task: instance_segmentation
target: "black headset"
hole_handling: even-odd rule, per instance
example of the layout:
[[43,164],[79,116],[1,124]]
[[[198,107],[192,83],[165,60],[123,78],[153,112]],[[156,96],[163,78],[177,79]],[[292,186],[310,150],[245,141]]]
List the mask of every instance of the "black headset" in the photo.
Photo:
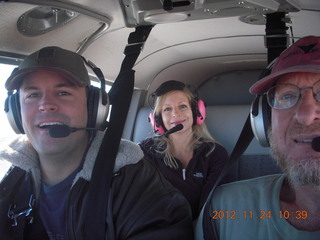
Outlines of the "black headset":
[[[98,68],[91,62],[86,60],[85,58],[81,56],[85,64],[90,67],[98,78],[101,84],[100,88],[93,86],[88,86],[87,106],[88,110],[88,119],[87,128],[95,128],[98,130],[102,130],[106,129],[107,125],[107,120],[109,109],[109,101],[107,93],[105,90],[105,80],[102,71]],[[9,91],[7,98],[5,101],[5,111],[9,122],[13,130],[18,134],[25,134],[22,124],[21,111],[19,99],[19,92]],[[12,74],[19,69],[15,68],[12,73]]]
[[[255,137],[258,141],[261,146],[265,147],[269,147],[269,142],[268,135],[267,133],[271,123],[271,108],[268,103],[266,93],[262,94],[257,94],[253,101],[251,106],[250,113],[251,126]],[[259,77],[259,80],[271,74],[272,68],[276,60],[275,58],[269,65],[268,65],[266,69],[263,70]]]

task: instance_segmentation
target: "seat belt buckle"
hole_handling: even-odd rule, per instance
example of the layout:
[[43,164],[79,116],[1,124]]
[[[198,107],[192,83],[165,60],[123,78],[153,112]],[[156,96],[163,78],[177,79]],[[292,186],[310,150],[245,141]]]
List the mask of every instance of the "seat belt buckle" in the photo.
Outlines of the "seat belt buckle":
[[35,203],[35,199],[32,193],[31,195],[28,204],[26,207],[18,208],[17,205],[13,204],[10,204],[8,211],[8,217],[12,220],[13,220],[12,226],[14,227],[18,226],[18,223],[17,218],[21,216],[25,216],[28,224],[30,224],[33,222],[33,218],[31,215],[32,210]]

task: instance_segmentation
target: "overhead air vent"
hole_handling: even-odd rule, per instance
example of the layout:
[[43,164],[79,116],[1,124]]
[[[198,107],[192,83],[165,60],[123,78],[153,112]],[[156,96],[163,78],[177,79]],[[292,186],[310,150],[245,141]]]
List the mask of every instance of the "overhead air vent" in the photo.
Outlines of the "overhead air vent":
[[266,24],[266,20],[265,16],[261,14],[256,14],[258,15],[248,15],[242,16],[239,18],[240,20],[241,21],[248,24],[259,25],[264,25]]
[[78,13],[68,10],[45,6],[40,6],[42,7],[37,7],[21,15],[18,20],[17,25],[18,31],[24,35],[29,36],[35,36],[43,34],[64,25],[79,15]]

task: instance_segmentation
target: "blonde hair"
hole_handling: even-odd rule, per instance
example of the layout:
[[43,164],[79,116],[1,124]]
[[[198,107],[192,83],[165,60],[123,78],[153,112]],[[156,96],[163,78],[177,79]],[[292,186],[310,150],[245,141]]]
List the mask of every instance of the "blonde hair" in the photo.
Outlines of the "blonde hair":
[[[155,144],[155,151],[159,153],[164,154],[164,160],[165,165],[171,168],[177,169],[179,166],[175,158],[171,153],[172,146],[172,142],[167,136],[158,137],[154,138]],[[201,125],[194,124],[192,127],[193,143],[192,141],[193,150],[199,147],[202,143],[207,142],[212,143],[213,147],[206,153],[206,157],[214,150],[216,141],[209,132],[205,123],[199,124]],[[193,117],[195,120],[195,109],[198,103],[197,99],[194,95],[186,86],[183,90],[176,90],[170,91],[162,95],[157,97],[155,104],[154,111],[154,115],[159,117],[161,119],[161,123],[163,126],[161,114],[163,104],[165,99],[167,95],[175,91],[180,91],[186,94],[190,105],[192,109]]]

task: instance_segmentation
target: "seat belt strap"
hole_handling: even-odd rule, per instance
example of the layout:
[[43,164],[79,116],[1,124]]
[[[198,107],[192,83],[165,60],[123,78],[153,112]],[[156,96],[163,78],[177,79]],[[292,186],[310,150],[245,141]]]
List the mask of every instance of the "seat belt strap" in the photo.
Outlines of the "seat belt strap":
[[218,178],[210,193],[198,218],[198,220],[203,227],[204,239],[209,240],[218,239],[218,236],[214,229],[211,225],[212,219],[210,212],[210,200],[212,195],[215,190],[219,185],[223,178],[228,172],[233,165],[237,160],[243,153],[247,148],[251,142],[253,138],[253,132],[251,126],[250,118],[250,114],[249,114],[240,135],[236,144],[226,164]]
[[113,175],[114,166],[124,126],[129,108],[134,87],[134,72],[132,69],[140,53],[141,49],[149,34],[153,26],[138,26],[135,31],[129,35],[128,44],[124,52],[126,55],[124,59],[118,76],[109,92],[109,97],[112,108],[110,118],[110,122],[103,139],[96,160],[93,170],[91,180],[88,191],[88,197],[85,228],[84,231],[84,239],[105,239],[106,229],[106,220],[108,205],[109,194]]

